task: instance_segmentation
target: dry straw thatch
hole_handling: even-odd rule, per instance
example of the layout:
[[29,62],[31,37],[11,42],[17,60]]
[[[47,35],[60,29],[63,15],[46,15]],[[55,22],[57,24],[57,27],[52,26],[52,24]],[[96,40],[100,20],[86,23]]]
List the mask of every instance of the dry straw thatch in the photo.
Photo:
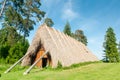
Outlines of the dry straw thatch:
[[35,58],[37,53],[41,46],[41,45],[44,46],[44,47],[47,52],[48,50],[52,60],[52,67],[57,67],[59,61],[61,63],[63,67],[82,62],[94,61],[98,61],[98,58],[94,55],[92,53],[83,43],[79,42],[78,41],[74,39],[69,36],[65,35],[65,34],[54,29],[49,27],[46,27],[48,26],[44,24],[42,25],[38,28],[38,29],[32,42],[28,49],[26,54],[29,54],[23,59],[22,64],[22,66],[31,65],[33,63],[34,59]]

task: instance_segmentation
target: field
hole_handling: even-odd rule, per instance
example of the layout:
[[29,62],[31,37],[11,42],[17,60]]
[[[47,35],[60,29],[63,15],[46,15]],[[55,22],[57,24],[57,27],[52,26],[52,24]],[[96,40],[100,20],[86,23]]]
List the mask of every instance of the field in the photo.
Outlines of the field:
[[32,71],[27,75],[23,75],[23,72],[28,68],[25,68],[18,66],[13,70],[9,73],[5,74],[3,73],[10,65],[7,64],[7,65],[4,64],[0,65],[0,71],[1,75],[0,80],[120,80],[120,63],[92,63],[88,64],[79,66],[72,68],[74,67],[63,69],[41,69],[43,70],[36,68],[32,69]]

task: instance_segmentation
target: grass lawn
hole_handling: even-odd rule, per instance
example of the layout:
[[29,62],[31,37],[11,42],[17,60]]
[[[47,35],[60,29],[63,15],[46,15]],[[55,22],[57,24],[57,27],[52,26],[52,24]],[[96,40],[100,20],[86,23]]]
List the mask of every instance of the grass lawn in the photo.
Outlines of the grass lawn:
[[13,70],[9,73],[5,74],[3,73],[7,67],[11,65],[0,65],[0,71],[1,75],[0,80],[120,80],[120,63],[90,63],[92,64],[83,65],[78,67],[67,69],[45,69],[41,70],[37,68],[32,69],[32,71],[27,75],[23,75],[23,73],[26,69],[27,68],[23,68],[19,66],[18,66]]

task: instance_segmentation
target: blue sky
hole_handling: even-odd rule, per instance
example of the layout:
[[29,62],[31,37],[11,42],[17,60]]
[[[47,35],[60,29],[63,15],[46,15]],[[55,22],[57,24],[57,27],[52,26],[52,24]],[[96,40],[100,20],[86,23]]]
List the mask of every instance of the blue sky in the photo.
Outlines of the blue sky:
[[[54,25],[53,27],[58,30],[63,31],[65,25],[68,20],[71,26],[72,31],[73,33],[76,29],[80,29],[83,30],[85,35],[87,36],[88,42],[88,47],[93,53],[94,54],[100,59],[102,59],[103,53],[103,48],[104,36],[106,32],[106,31],[109,26],[113,28],[116,35],[117,41],[118,43],[120,40],[120,5],[120,0],[41,0],[42,5],[41,6],[41,10],[45,11],[46,12],[46,16],[44,17],[48,17],[52,19],[54,23]],[[43,21],[42,21],[36,25],[34,30],[32,31],[31,32],[29,37],[28,37],[30,44],[35,34],[35,32],[40,25],[41,25]]]

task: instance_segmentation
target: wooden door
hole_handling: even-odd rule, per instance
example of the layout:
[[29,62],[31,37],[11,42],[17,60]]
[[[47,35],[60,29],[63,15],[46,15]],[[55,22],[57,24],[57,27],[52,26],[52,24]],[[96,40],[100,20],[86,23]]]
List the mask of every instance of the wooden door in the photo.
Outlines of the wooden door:
[[[45,52],[44,48],[41,48],[38,52],[36,56],[35,61],[41,57],[44,53]],[[42,59],[35,65],[38,67],[42,67]]]

